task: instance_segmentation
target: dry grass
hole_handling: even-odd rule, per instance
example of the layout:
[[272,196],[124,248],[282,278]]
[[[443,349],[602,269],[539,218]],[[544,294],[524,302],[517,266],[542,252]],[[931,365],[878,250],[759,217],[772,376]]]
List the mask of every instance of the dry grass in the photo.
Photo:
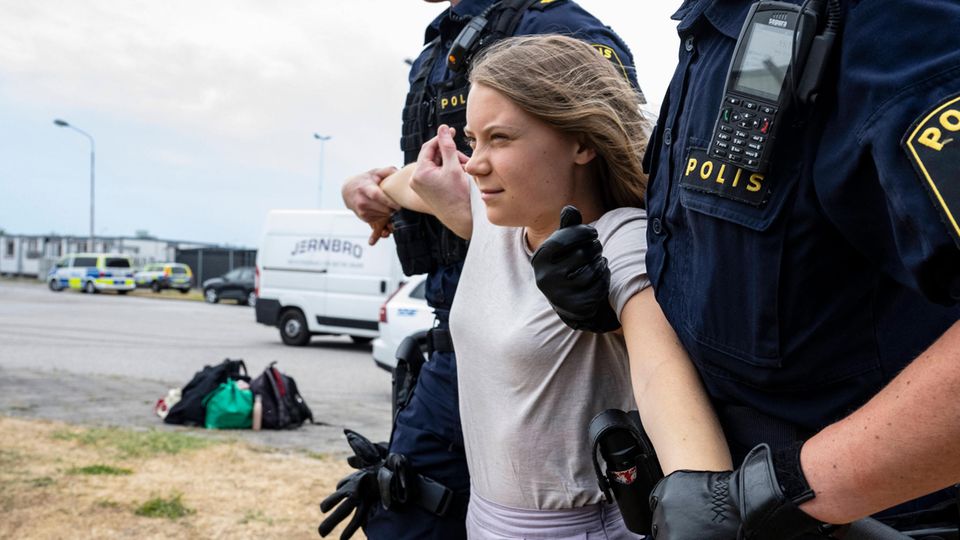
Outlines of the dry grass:
[[[237,442],[198,444],[178,433],[164,444],[151,446],[149,434],[123,430],[102,430],[78,428],[55,422],[0,417],[0,538],[37,539],[84,538],[184,538],[191,539],[222,538],[241,539],[292,538],[317,539],[316,527],[321,518],[318,503],[349,470],[344,460],[310,454],[274,451]],[[76,474],[84,470],[130,470],[132,474]],[[130,441],[142,442],[144,451],[130,452]],[[339,537],[339,529],[331,537]]]

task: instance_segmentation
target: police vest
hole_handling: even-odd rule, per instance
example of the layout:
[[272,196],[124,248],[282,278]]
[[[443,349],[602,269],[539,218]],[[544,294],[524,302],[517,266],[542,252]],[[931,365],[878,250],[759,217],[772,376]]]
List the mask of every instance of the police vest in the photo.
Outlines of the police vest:
[[[405,102],[401,142],[405,165],[416,161],[422,145],[436,134],[437,127],[442,124],[456,128],[455,141],[459,150],[469,155],[471,151],[463,133],[466,122],[466,98],[469,92],[468,65],[450,79],[437,83],[428,83],[429,76],[438,61],[448,61],[439,36],[429,44],[426,58],[415,75]],[[403,209],[393,215],[394,237],[404,274],[410,275],[434,272],[438,266],[447,266],[465,259],[468,243],[443,226],[435,217]],[[491,8],[486,25],[476,47],[467,59],[481,49],[506,37],[512,36],[528,9],[542,9],[558,2],[545,4],[538,0],[502,0]]]

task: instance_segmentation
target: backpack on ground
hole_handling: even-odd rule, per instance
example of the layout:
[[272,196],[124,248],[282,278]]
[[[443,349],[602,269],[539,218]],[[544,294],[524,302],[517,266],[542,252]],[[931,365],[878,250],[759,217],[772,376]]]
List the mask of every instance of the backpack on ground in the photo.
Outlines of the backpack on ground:
[[262,402],[262,417],[261,424],[263,429],[293,429],[299,427],[306,421],[313,423],[312,413],[300,394],[294,379],[280,372],[275,366],[276,362],[271,362],[261,375],[254,379],[251,385],[251,389],[255,395],[260,395]]
[[214,366],[208,365],[196,373],[189,383],[182,389],[180,401],[170,408],[164,420],[165,423],[201,426],[205,426],[205,409],[203,403],[205,397],[218,388],[220,384],[232,379],[250,381],[245,364],[242,360],[226,359],[219,364]]

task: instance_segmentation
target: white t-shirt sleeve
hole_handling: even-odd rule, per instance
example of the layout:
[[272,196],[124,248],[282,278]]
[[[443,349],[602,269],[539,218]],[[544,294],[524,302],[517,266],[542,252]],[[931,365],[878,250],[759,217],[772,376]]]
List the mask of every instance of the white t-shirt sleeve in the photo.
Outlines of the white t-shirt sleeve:
[[629,299],[650,285],[646,270],[645,259],[647,249],[646,234],[647,215],[644,210],[636,208],[619,208],[606,213],[595,223],[611,275],[609,295],[609,301],[619,319],[623,308]]

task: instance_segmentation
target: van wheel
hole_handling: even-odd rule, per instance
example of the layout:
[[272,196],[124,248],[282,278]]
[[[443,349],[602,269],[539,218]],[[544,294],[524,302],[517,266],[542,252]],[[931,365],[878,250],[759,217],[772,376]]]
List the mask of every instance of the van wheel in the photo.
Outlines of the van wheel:
[[297,310],[288,310],[280,317],[279,328],[282,340],[286,345],[295,346],[305,346],[310,340],[310,334],[303,314]]
[[83,291],[86,293],[93,294],[97,292],[96,288],[93,282],[91,281],[87,281],[84,287]]
[[50,280],[48,284],[51,291],[58,292],[62,291],[63,288],[60,283],[59,280],[53,279],[51,280]]
[[183,289],[179,289],[180,293],[185,294],[186,294],[191,290],[188,288],[181,288]]
[[207,303],[215,304],[219,302],[219,296],[216,290],[212,289],[213,288],[209,288],[204,291],[204,298]]
[[372,342],[373,338],[369,337],[355,336],[350,336],[351,340],[356,344],[360,345],[364,345],[368,344]]
[[161,292],[161,288],[159,282],[155,281],[154,280],[151,284],[151,289],[154,293],[158,293]]
[[117,290],[118,295],[125,295],[130,291],[125,290]]

